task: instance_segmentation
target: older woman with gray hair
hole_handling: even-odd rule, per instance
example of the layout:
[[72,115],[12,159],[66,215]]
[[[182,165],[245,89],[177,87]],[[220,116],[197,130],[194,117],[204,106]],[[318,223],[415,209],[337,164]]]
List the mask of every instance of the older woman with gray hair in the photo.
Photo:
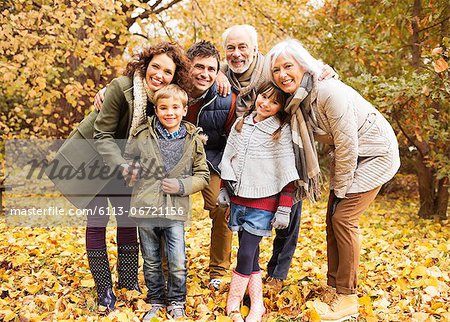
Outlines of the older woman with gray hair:
[[303,195],[314,199],[320,194],[319,179],[320,173],[314,139],[332,147],[332,154],[330,188],[326,219],[328,272],[327,283],[334,295],[326,309],[317,308],[323,321],[337,321],[358,316],[358,304],[356,292],[360,245],[359,218],[375,198],[383,184],[390,180],[396,173],[400,165],[398,145],[394,131],[382,114],[352,88],[335,79],[318,82],[318,76],[321,70],[322,63],[310,55],[300,42],[290,39],[275,45],[267,55],[265,69],[270,79],[282,90],[291,96],[284,109],[291,114],[291,125],[297,162],[301,165],[302,185]]

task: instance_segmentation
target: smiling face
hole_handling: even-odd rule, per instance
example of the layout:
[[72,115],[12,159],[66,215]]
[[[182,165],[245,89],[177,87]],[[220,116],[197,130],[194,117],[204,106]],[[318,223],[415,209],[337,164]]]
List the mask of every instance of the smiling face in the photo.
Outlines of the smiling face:
[[255,104],[255,108],[256,112],[255,121],[259,122],[264,120],[272,116],[277,114],[281,109],[283,104],[277,99],[277,95],[274,92],[273,88],[267,90],[262,93],[258,94]]
[[169,97],[165,98],[161,98],[156,102],[155,113],[161,123],[168,132],[172,133],[178,130],[180,126],[182,119],[187,113],[187,108],[180,99],[173,97]]
[[215,81],[217,77],[218,70],[217,68],[218,64],[217,59],[213,56],[208,57],[194,57],[192,61],[192,66],[190,72],[193,88],[191,96],[195,98],[200,96],[212,86]]
[[229,68],[235,73],[240,74],[245,72],[250,66],[253,61],[254,57],[256,53],[256,47],[252,42],[250,36],[246,34],[244,30],[238,29],[231,32],[228,36],[226,40],[225,48],[226,52],[226,57]]
[[305,71],[291,56],[286,56],[280,55],[274,62],[272,68],[272,72],[273,78],[276,84],[282,91],[286,93],[293,94],[298,89],[301,84],[302,79]]
[[145,77],[148,85],[151,90],[156,91],[165,86],[171,83],[174,77],[176,69],[176,65],[172,59],[168,55],[164,54],[160,54],[154,56],[151,60],[147,68]]

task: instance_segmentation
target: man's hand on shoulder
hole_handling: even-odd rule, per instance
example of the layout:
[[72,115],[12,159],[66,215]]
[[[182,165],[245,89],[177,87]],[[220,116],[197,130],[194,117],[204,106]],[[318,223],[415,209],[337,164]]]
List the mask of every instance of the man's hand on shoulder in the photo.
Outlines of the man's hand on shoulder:
[[220,96],[226,97],[231,91],[231,85],[228,79],[225,74],[221,71],[219,71],[216,79],[217,89]]
[[98,91],[94,98],[94,106],[97,111],[100,111],[103,105],[104,97],[106,91],[106,87],[105,87]]

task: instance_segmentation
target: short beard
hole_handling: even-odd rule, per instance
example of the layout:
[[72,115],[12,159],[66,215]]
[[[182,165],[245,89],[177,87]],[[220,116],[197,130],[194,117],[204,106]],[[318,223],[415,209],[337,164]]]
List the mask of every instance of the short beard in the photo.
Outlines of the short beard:
[[237,74],[241,74],[247,71],[253,62],[253,61],[255,58],[255,56],[251,56],[247,62],[243,67],[237,69],[235,68],[230,64],[228,66],[231,70],[233,73]]

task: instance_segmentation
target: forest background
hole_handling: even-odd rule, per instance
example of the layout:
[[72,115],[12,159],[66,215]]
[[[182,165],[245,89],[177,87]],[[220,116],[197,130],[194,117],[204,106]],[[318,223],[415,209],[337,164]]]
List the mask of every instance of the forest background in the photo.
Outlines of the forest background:
[[[367,281],[360,286],[362,315],[367,321],[388,320],[450,320],[449,296],[450,236],[448,219],[450,164],[450,75],[448,66],[450,42],[450,2],[446,0],[239,0],[173,0],[169,1],[107,0],[90,1],[76,0],[2,0],[0,6],[0,188],[7,184],[4,153],[5,141],[15,139],[46,139],[65,138],[91,109],[95,93],[122,72],[127,60],[146,43],[155,43],[163,39],[178,41],[185,49],[200,39],[210,40],[222,50],[221,33],[232,24],[249,23],[258,30],[260,51],[265,54],[276,42],[289,37],[299,39],[315,56],[333,67],[343,81],[354,87],[383,112],[395,129],[401,147],[402,167],[399,175],[385,187],[378,203],[370,208],[362,223],[364,236],[362,274]],[[12,228],[7,226],[1,214],[0,229],[3,237],[0,243],[0,318],[8,321],[41,317],[45,319],[95,319],[93,283],[87,270],[83,244],[83,230]],[[316,319],[316,315],[310,305],[308,294],[323,279],[325,258],[324,229],[324,200],[315,205],[305,204],[299,245],[308,245],[298,249],[289,281],[281,294],[267,304],[273,311],[272,318]],[[204,319],[223,318],[224,294],[213,294],[204,287],[207,276],[197,272],[190,281],[189,291],[190,317]],[[202,271],[206,264],[209,221],[200,200],[196,200],[196,221],[186,236],[191,237],[190,268]],[[123,293],[123,308],[107,319],[137,318],[147,309],[141,296]],[[266,251],[261,260],[269,256],[270,240]],[[41,249],[48,241],[54,247]],[[107,236],[114,243],[112,229]]]

